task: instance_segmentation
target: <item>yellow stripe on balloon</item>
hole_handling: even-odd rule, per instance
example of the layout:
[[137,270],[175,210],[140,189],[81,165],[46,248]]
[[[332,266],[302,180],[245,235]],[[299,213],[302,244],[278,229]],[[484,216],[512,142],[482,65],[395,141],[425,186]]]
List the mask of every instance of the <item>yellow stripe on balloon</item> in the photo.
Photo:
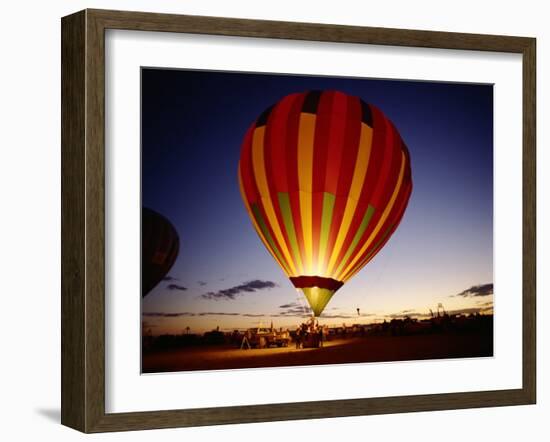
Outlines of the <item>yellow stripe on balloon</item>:
[[349,197],[359,200],[365,179],[370,157],[372,144],[372,128],[362,122],[361,127],[361,131],[359,143],[359,147],[356,164],[352,181]]
[[252,160],[254,177],[260,194],[262,204],[268,219],[269,224],[272,229],[278,244],[292,274],[287,276],[296,276],[296,269],[288,248],[283,236],[273,205],[269,192],[265,168],[264,155],[264,146],[265,126],[255,128],[253,136],[252,147]]
[[314,138],[316,116],[308,113],[301,113],[299,122],[297,158],[298,162],[298,172],[300,211],[301,221],[304,243],[305,258],[304,266],[307,273],[313,274],[313,236],[312,213],[312,194],[313,172],[313,160]]
[[256,220],[247,198],[242,180],[240,162],[239,165],[238,175],[239,181],[239,186],[242,198],[247,212],[253,224],[254,228],[261,240],[264,245],[269,252],[282,269],[285,269],[285,265],[279,260],[275,252],[269,244]]
[[362,122],[357,158],[352,180],[351,186],[343,216],[327,269],[327,275],[335,276],[332,273],[338,258],[341,254],[341,250],[345,239],[354,216],[357,205],[365,179],[370,157],[372,142],[372,128]]
[[383,212],[375,228],[363,246],[343,272],[340,273],[335,279],[347,281],[339,278],[347,275],[352,269],[363,254],[366,251],[385,223],[394,205],[402,185],[405,167],[405,156],[404,152],[401,152],[401,162],[399,176],[395,187],[390,199]]

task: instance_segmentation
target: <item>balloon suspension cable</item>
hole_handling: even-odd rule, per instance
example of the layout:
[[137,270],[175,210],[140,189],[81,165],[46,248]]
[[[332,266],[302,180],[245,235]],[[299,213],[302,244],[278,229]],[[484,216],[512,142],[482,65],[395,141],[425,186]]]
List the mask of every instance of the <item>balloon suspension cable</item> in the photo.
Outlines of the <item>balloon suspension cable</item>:
[[296,289],[296,290],[298,294],[297,298],[298,300],[304,316],[309,316],[308,313],[308,308],[305,303],[303,299],[303,295],[301,294],[299,289]]
[[[388,264],[391,260],[387,258],[392,255],[391,250],[390,251],[390,252],[385,255],[382,259],[382,260],[380,268],[379,268],[374,276],[374,279],[370,285],[366,285],[365,292],[365,297],[369,297],[369,291],[371,292],[373,291],[373,287],[376,287],[382,278],[382,276],[385,272],[387,268]],[[387,259],[383,259],[384,257]]]

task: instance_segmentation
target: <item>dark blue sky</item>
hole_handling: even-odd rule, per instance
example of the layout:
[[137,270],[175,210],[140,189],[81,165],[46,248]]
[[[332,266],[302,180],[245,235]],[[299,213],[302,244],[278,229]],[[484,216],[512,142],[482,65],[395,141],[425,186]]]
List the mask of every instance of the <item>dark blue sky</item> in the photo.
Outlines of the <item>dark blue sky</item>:
[[[144,300],[144,312],[253,312],[266,315],[276,313],[279,305],[297,301],[296,292],[256,236],[243,206],[238,187],[237,170],[242,138],[247,128],[263,110],[289,93],[315,89],[336,89],[378,106],[395,124],[410,151],[414,189],[402,223],[386,246],[371,263],[339,291],[329,306],[340,311],[354,310],[359,306],[380,313],[432,307],[450,296],[476,284],[492,282],[493,176],[493,87],[486,85],[422,82],[151,69],[142,69],[142,190],[143,204],[165,215],[173,222],[181,237],[181,252],[170,274],[189,290],[170,291],[163,282]],[[207,301],[199,295],[225,289],[256,279],[275,282],[278,287],[238,296],[236,300]]]

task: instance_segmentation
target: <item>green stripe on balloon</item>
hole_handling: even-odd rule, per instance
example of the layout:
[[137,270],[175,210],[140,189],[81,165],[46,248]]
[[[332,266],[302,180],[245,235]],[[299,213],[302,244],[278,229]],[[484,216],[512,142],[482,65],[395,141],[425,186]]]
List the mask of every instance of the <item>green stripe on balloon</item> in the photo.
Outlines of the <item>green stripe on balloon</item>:
[[330,193],[326,192],[323,195],[323,205],[321,223],[321,229],[319,249],[321,252],[322,250],[326,258],[326,252],[329,235],[332,222],[332,219],[336,196]]
[[280,209],[282,214],[283,218],[284,225],[289,239],[292,252],[293,253],[295,262],[300,263],[302,262],[293,220],[292,212],[288,193],[280,192],[277,195]]
[[256,203],[251,206],[255,219],[268,243],[287,273],[291,273],[289,269],[285,260],[281,254],[277,246],[270,233],[266,223],[262,216],[259,208]]
[[334,274],[337,275],[341,272],[348,260],[355,250],[360,240],[368,226],[376,209],[371,205],[369,205],[361,223],[346,253],[341,261],[339,266]]

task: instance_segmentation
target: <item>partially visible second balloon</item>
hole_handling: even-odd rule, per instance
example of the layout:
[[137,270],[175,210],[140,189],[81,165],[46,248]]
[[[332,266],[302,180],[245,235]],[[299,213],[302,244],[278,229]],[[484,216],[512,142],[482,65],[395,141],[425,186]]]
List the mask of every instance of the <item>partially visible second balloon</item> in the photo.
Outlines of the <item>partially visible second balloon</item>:
[[142,297],[145,297],[154,287],[158,285],[168,273],[172,267],[178,255],[180,244],[178,233],[174,227],[168,219],[162,215],[151,209],[142,207],[142,253],[141,257],[142,283]]

